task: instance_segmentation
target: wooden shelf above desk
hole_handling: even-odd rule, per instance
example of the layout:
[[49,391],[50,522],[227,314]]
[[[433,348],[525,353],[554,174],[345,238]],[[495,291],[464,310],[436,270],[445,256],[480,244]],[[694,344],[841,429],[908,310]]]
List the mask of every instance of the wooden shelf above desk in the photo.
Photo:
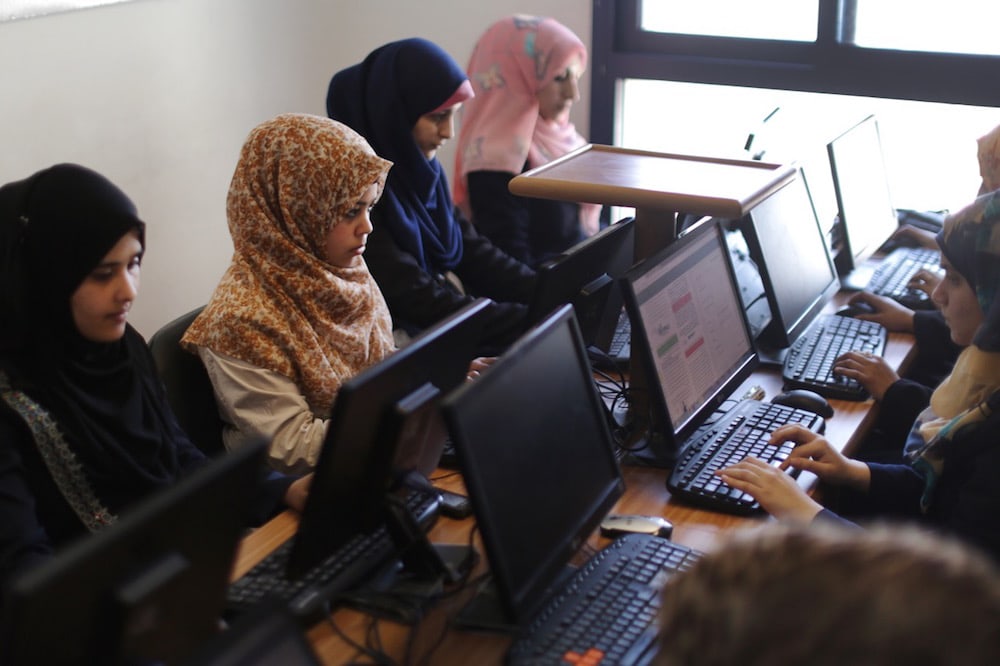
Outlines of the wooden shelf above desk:
[[737,219],[795,176],[791,166],[752,161],[652,152],[595,144],[588,144],[558,159],[519,175],[511,180],[509,188],[512,193],[522,196],[594,203],[663,211],[681,212]]

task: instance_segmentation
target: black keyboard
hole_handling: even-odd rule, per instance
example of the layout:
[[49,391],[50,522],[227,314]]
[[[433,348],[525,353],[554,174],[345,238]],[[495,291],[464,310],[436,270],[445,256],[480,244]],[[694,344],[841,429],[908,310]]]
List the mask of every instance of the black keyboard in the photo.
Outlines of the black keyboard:
[[885,257],[878,265],[866,287],[867,291],[893,299],[914,310],[929,309],[936,307],[925,292],[907,286],[913,275],[920,269],[936,270],[940,262],[940,254],[937,250],[926,248],[898,248]]
[[700,556],[700,552],[659,537],[641,534],[630,534],[616,540],[598,552],[576,572],[514,640],[507,655],[507,663],[528,665],[578,663],[633,664],[655,649],[658,633],[657,618],[662,588],[672,573],[686,569]]
[[631,331],[631,323],[627,314],[623,311],[618,320],[609,348],[608,355],[614,359],[628,359],[630,355]]
[[809,389],[829,398],[858,401],[868,399],[868,392],[855,380],[833,374],[832,369],[835,359],[842,354],[851,351],[869,352],[881,356],[885,349],[887,332],[883,325],[850,317],[834,315],[823,315],[818,317],[802,336],[789,349],[783,365],[783,379],[787,387]]
[[[791,423],[799,423],[820,433],[825,427],[824,420],[812,412],[776,404],[747,399],[742,401],[713,421],[701,427],[689,438],[682,448],[667,484],[673,495],[678,498],[709,509],[740,515],[747,515],[761,510],[759,504],[749,495],[727,485],[714,472],[751,456],[776,465],[786,459],[793,448],[792,444],[786,443],[776,446],[767,443],[772,431],[780,426]],[[797,476],[798,470],[789,470],[790,475]]]
[[[287,540],[246,573],[230,585],[227,592],[226,610],[228,616],[239,615],[265,601],[281,601],[296,618],[312,621],[326,603],[340,594],[355,587],[391,561],[396,554],[397,548],[386,528],[382,526],[370,533],[357,535],[300,578],[292,579],[287,576],[287,565],[294,538]],[[432,525],[438,515],[439,497],[434,494],[416,490],[408,492],[406,504],[420,525],[426,529]]]

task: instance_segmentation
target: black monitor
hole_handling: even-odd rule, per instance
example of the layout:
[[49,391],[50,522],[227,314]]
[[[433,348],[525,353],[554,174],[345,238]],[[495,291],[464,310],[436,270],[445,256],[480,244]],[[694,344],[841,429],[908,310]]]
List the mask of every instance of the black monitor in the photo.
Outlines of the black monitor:
[[[867,261],[898,227],[897,215],[891,199],[877,121],[874,115],[870,115],[831,141],[827,147],[843,233],[844,248],[836,255],[837,268],[841,275],[847,275]],[[859,289],[868,281],[859,278],[850,282],[859,282]]]
[[114,524],[69,546],[45,562],[18,576],[11,584],[5,604],[2,664],[95,664],[180,663],[217,634],[237,545],[246,527],[265,463],[263,441],[217,458],[167,490],[154,495],[121,515]]
[[418,335],[410,344],[342,384],[333,406],[328,431],[315,468],[315,474],[289,557],[288,576],[298,578],[360,533],[370,533],[386,523],[389,502],[404,484],[430,472],[437,464],[447,436],[437,405],[440,397],[464,381],[482,335],[489,299],[479,299]]
[[529,326],[537,324],[558,307],[568,303],[573,305],[586,344],[607,352],[622,305],[620,291],[614,283],[632,266],[634,254],[634,218],[626,218],[607,227],[558,256],[545,262],[538,268],[536,287],[526,320]]
[[587,355],[571,306],[565,305],[519,339],[485,374],[444,398],[443,411],[457,451],[493,578],[495,596],[484,594],[462,618],[466,623],[485,628],[508,628],[525,620],[544,599],[545,592],[625,490],[601,399],[593,382]]
[[622,282],[629,314],[633,322],[633,358],[637,357],[649,381],[651,422],[663,439],[662,450],[655,453],[664,463],[670,464],[679,447],[750,375],[759,364],[730,260],[728,247],[720,223],[713,222],[701,225],[629,271]]
[[237,619],[208,643],[200,648],[195,656],[183,662],[183,666],[320,666],[321,662],[312,647],[299,622],[284,605],[273,603],[262,603]]
[[818,221],[803,169],[799,167],[796,177],[751,209],[740,223],[752,257],[759,269],[772,315],[770,323],[759,335],[758,346],[762,359],[773,359],[776,364],[781,362],[779,351],[789,347],[808,327],[840,288],[840,282],[826,243],[825,234]]

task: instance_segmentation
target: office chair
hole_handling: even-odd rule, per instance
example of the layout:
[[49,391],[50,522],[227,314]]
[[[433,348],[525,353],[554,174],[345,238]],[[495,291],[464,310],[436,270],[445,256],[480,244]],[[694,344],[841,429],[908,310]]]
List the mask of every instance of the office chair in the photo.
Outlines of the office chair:
[[201,306],[165,324],[150,338],[148,343],[161,378],[165,386],[168,400],[181,426],[191,439],[206,455],[213,456],[225,451],[222,436],[223,423],[218,413],[212,385],[206,370],[198,356],[183,349],[179,343],[184,333],[205,306]]

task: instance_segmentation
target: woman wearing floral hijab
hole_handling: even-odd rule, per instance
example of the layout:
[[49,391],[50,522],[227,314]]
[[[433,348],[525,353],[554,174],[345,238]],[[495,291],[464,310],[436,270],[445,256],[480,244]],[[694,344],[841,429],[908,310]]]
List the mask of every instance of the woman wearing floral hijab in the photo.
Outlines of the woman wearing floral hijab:
[[254,128],[245,143],[228,192],[227,215],[234,246],[234,258],[206,307],[184,335],[182,345],[197,350],[211,378],[224,422],[224,444],[231,449],[260,436],[270,439],[271,465],[280,470],[305,470],[314,466],[326,431],[328,415],[341,383],[395,351],[391,321],[387,306],[362,256],[372,228],[368,212],[379,198],[391,163],[377,156],[355,131],[330,119],[303,114],[283,114]]
[[813,472],[823,481],[842,490],[844,504],[859,514],[918,519],[979,545],[1000,560],[1000,402],[1000,272],[1000,190],[986,194],[947,219],[938,237],[945,277],[931,295],[945,317],[955,343],[965,346],[950,375],[935,389],[928,408],[916,419],[906,444],[908,464],[865,463],[846,458],[825,439],[799,426],[785,426],[772,433],[771,442],[792,441],[798,445],[780,470],[751,458],[718,472],[725,482],[754,496],[766,510],[781,520],[808,522],[815,518],[838,519],[835,515],[805,494],[783,470],[789,467]]
[[489,239],[479,233],[453,205],[445,172],[435,153],[453,135],[455,112],[474,94],[462,68],[442,48],[424,39],[412,38],[392,42],[375,49],[362,62],[337,72],[330,81],[327,98],[327,115],[353,128],[368,140],[377,153],[395,164],[386,182],[385,195],[373,212],[374,231],[371,236],[366,260],[385,297],[397,328],[412,336],[480,297],[492,298],[481,354],[500,351],[523,331],[527,305],[534,291],[534,272],[496,247]]
[[552,18],[518,15],[500,20],[490,26],[475,45],[467,71],[476,94],[463,107],[456,160],[455,201],[486,236],[512,256],[534,267],[597,231],[600,206],[521,197],[509,193],[508,182],[520,172],[545,164],[587,143],[569,120],[571,107],[579,97],[578,81],[587,65],[585,44],[570,30]]

